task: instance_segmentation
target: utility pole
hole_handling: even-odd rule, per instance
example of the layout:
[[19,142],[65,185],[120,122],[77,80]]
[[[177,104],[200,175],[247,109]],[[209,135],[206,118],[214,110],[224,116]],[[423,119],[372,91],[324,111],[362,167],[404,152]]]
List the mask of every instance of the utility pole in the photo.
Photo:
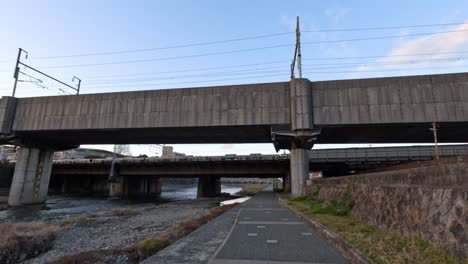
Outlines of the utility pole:
[[301,55],[301,51],[300,34],[300,29],[299,16],[297,16],[296,31],[296,40],[297,58],[298,68],[299,74],[299,78],[302,78],[302,72]]
[[[26,64],[22,62],[21,61],[21,57],[22,53],[26,53],[25,57],[27,60],[28,56],[28,52],[20,48],[19,49],[17,59],[14,72],[14,80],[15,78],[14,85],[12,95],[12,97],[14,97],[16,92],[18,82],[28,82],[24,80],[19,80],[19,75],[21,74],[35,79],[42,84],[42,80],[36,78],[20,70],[20,66],[26,67],[24,68],[30,70],[31,70],[50,79],[63,85],[75,91],[76,91],[77,96],[79,94],[81,83],[81,79],[78,78],[74,76],[72,80],[73,83],[75,79],[76,80],[78,81],[77,87],[74,87],[63,82],[53,77]],[[65,93],[66,92],[61,89],[60,90]],[[45,88],[44,86],[41,87]]]
[[77,87],[76,91],[77,91],[76,95],[78,95],[80,91],[81,81],[81,79],[75,76],[73,76],[72,81],[73,83],[75,79],[78,81]]
[[297,16],[296,27],[296,42],[293,60],[291,66],[291,79],[294,79],[294,73],[296,62],[296,57],[297,59],[298,68],[299,74],[299,78],[302,78],[302,73],[301,54],[300,35],[299,16]]
[[14,71],[14,76],[13,76],[15,80],[13,89],[12,96],[13,97],[15,96],[18,79],[20,71],[19,65],[20,63],[21,55],[23,52],[26,53],[25,59],[26,58],[27,60],[28,56],[28,52],[20,48],[19,47],[17,59]]
[[432,128],[430,130],[434,131],[433,132],[434,141],[435,145],[435,159],[438,163],[439,161],[439,151],[438,147],[437,132],[438,128],[437,130],[436,122],[433,122],[432,124]]

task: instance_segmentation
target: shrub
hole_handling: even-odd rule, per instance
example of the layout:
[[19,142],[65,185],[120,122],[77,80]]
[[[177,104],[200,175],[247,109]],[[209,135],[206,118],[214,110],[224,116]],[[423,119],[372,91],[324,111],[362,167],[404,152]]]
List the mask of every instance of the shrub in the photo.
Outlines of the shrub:
[[170,245],[171,243],[168,238],[160,237],[149,237],[151,238],[147,238],[141,243],[140,248],[140,254],[146,256],[150,256]]
[[0,234],[3,234],[0,238],[0,263],[18,263],[48,250],[52,247],[54,240],[59,229],[56,225],[37,222],[18,222],[20,223],[6,224],[0,224]]

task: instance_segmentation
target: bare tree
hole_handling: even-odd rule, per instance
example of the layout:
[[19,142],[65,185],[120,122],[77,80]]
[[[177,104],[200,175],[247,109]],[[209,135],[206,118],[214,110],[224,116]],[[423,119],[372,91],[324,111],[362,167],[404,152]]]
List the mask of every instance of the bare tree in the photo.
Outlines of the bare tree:
[[130,146],[131,145],[114,145],[114,153],[116,153],[122,155],[129,156],[131,155]]

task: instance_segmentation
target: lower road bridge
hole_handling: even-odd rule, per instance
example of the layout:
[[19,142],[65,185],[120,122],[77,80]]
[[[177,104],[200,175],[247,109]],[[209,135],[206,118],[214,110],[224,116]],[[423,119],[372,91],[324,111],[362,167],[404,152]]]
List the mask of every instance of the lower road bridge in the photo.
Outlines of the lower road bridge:
[[[282,178],[286,192],[290,189],[290,155],[268,155],[252,154],[250,155],[238,155],[164,158],[129,158],[103,159],[81,159],[55,160],[52,169],[51,190],[64,193],[71,192],[76,189],[94,190],[114,196],[149,196],[158,195],[161,190],[161,178],[172,178],[183,177],[198,178],[198,197],[208,197],[217,195],[221,192],[220,178]],[[430,160],[434,158],[434,146],[409,146],[405,147],[351,148],[339,149],[317,149],[309,152],[309,163],[311,171],[322,171],[324,177],[344,175],[395,164],[409,162]],[[439,156],[444,157],[463,156],[468,155],[468,145],[445,145],[439,147]]]

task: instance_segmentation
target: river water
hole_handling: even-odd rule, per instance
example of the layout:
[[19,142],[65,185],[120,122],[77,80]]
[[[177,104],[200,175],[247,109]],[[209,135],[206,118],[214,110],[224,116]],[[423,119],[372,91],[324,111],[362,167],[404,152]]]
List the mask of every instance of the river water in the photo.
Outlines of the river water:
[[[123,207],[139,207],[152,205],[170,201],[185,200],[196,199],[197,193],[197,184],[191,185],[172,185],[162,186],[161,200],[138,200],[116,199],[111,199],[95,197],[80,197],[56,195],[49,196],[46,203],[47,210],[33,210],[30,208],[17,208],[0,211],[0,223],[5,222],[30,221],[52,221],[57,220],[78,214],[109,210],[114,208]],[[230,185],[222,185],[222,192],[226,193],[233,194],[241,190],[242,187]]]
[[[161,198],[165,199],[174,200],[196,199],[197,193],[197,184],[192,185],[163,185],[162,188]],[[241,190],[241,187],[237,186],[229,185],[222,185],[221,192],[232,194],[234,194]]]

